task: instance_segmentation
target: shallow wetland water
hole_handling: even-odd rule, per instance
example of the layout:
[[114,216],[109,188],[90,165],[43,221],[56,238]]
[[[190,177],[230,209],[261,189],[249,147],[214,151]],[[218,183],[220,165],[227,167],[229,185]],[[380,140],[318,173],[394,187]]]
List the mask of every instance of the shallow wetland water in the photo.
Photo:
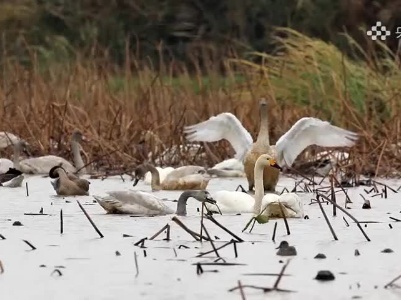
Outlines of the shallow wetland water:
[[[0,188],[0,234],[6,239],[0,240],[0,257],[4,270],[0,277],[0,299],[233,299],[242,299],[239,289],[229,292],[240,280],[242,285],[251,285],[272,288],[278,276],[251,276],[250,273],[279,273],[285,263],[290,260],[278,288],[294,291],[290,293],[273,291],[268,293],[250,288],[242,288],[247,299],[401,299],[401,289],[383,287],[401,273],[400,257],[401,249],[401,223],[390,218],[401,219],[400,193],[394,193],[388,189],[388,198],[365,193],[372,188],[364,186],[346,189],[353,203],[348,204],[349,212],[360,221],[377,221],[361,225],[371,240],[367,241],[354,222],[337,209],[337,216],[333,218],[332,205],[322,204],[339,240],[334,240],[317,204],[309,205],[312,193],[302,194],[305,212],[310,219],[288,219],[291,235],[287,235],[283,219],[271,220],[265,224],[256,224],[251,234],[241,232],[251,215],[214,215],[215,219],[246,242],[236,244],[239,257],[235,258],[234,248],[232,244],[217,252],[229,263],[237,263],[243,265],[203,265],[203,273],[198,276],[196,262],[213,262],[217,257],[214,253],[201,257],[196,257],[199,253],[213,250],[209,241],[197,242],[168,216],[156,217],[131,217],[127,215],[107,215],[91,196],[77,197],[56,197],[49,178],[37,176],[27,176],[22,187],[16,189]],[[128,177],[124,183],[119,176],[103,180],[91,180],[90,194],[101,195],[110,190],[135,189],[150,191],[150,186],[140,183],[134,188]],[[187,205],[188,216],[179,218],[183,223],[196,232],[200,231],[200,203],[190,198]],[[204,223],[217,248],[231,240],[231,236],[205,218]],[[238,184],[245,185],[246,179],[212,179],[208,188],[211,192],[224,189],[234,191]],[[276,255],[276,248],[283,239],[296,247],[298,255],[290,258]],[[171,241],[165,241],[165,232],[152,240],[146,240],[143,248],[133,245],[143,238],[149,238],[169,222]],[[336,276],[334,281],[322,282],[314,279],[319,270],[329,270]],[[100,238],[75,201],[79,200],[104,236]],[[277,190],[294,187],[295,180],[282,175]],[[159,191],[161,198],[177,199],[180,192]],[[362,209],[363,200],[360,193],[370,200],[372,209]],[[337,191],[337,203],[344,208],[345,194]],[[397,189],[399,181],[377,180]],[[60,233],[60,213],[63,209],[63,234]],[[318,253],[326,254],[327,259],[314,259]],[[277,225],[275,243],[272,238],[275,221]],[[25,213],[39,213],[42,207],[44,215],[25,215]],[[394,253],[381,253],[384,248],[391,248]],[[20,221],[24,226],[13,226],[14,221]],[[33,250],[23,240],[28,241],[37,249]],[[25,182],[28,182],[29,196],[26,195]],[[168,202],[168,206],[175,207],[176,202]],[[137,258],[138,270],[135,263],[135,254]],[[357,248],[360,255],[354,256]],[[344,215],[349,227],[343,219]]]

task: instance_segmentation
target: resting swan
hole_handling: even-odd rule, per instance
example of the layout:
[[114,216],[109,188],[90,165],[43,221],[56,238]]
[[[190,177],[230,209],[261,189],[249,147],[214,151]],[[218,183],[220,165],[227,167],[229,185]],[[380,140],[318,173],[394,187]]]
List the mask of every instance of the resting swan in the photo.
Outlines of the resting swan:
[[[263,171],[264,167],[280,168],[270,156],[265,154],[260,156],[256,163],[255,169],[259,170],[255,175],[256,183],[255,190],[257,191],[254,196],[243,192],[235,191],[218,191],[212,194],[213,199],[215,200],[217,205],[205,204],[209,211],[216,212],[219,210],[224,214],[235,213],[253,213],[254,212],[258,215],[262,206],[263,214],[270,218],[283,218],[279,205],[279,201],[282,205],[283,211],[287,218],[300,218],[304,216],[303,205],[300,197],[294,193],[284,193],[281,195],[270,193],[263,195],[263,188],[261,184],[262,176],[261,170]],[[259,204],[260,199],[260,208],[255,207]]]
[[175,170],[168,174],[162,182],[160,182],[160,176],[158,171],[153,165],[145,163],[147,164],[142,164],[137,167],[134,172],[135,176],[133,186],[136,186],[139,181],[144,178],[147,171],[151,172],[152,176],[151,183],[151,187],[153,191],[164,190],[201,190],[206,189],[210,178],[205,172],[204,168],[196,166],[192,166],[190,167],[200,168],[197,174],[193,174],[185,175],[185,170],[180,172],[179,168]]
[[13,168],[8,168],[10,169],[6,172],[2,174],[0,174],[0,186],[7,187],[15,188],[16,187],[20,187],[22,184],[24,177],[22,172],[18,170]]
[[[163,200],[149,193],[138,191],[116,191],[108,192],[108,196],[103,197],[99,196],[93,196],[102,207],[110,214],[127,214],[147,216],[150,215],[163,215],[174,214],[174,210],[168,207]],[[184,191],[179,197],[175,214],[182,216],[187,215],[186,206],[188,198],[192,197],[201,202],[210,203],[215,203],[208,192],[204,190],[192,190],[188,191]]]
[[49,177],[57,179],[51,182],[51,183],[58,196],[59,195],[62,196],[85,195],[89,195],[89,188],[90,182],[85,179],[81,179],[75,175],[66,173],[68,172],[60,166],[54,166],[49,172]]
[[[187,139],[192,142],[194,141],[213,142],[225,139],[230,142],[236,153],[235,158],[243,162],[246,175],[249,186],[249,191],[254,190],[254,169],[257,158],[262,154],[268,154],[276,159],[279,165],[291,167],[294,161],[301,152],[310,145],[317,145],[323,147],[352,147],[356,142],[359,136],[355,133],[332,125],[330,123],[316,118],[306,117],[300,119],[283,135],[278,140],[275,146],[270,146],[268,120],[268,110],[266,101],[263,98],[260,102],[260,115],[261,123],[257,139],[254,143],[251,135],[243,126],[239,120],[231,113],[222,113],[207,120],[194,125],[184,127],[184,131],[187,135]],[[263,184],[265,192],[274,192],[279,178],[279,170],[266,167],[263,174]]]
[[80,169],[79,173],[82,174],[87,173],[84,167],[84,163],[80,152],[81,148],[80,143],[82,140],[82,135],[80,131],[76,130],[72,133],[71,142],[71,150],[72,150],[75,167],[69,162],[63,158],[58,156],[53,155],[49,155],[25,159],[20,161],[19,157],[22,150],[26,145],[25,141],[21,141],[15,144],[14,151],[14,167],[20,170],[24,173],[31,174],[48,174],[53,167],[57,165],[61,165],[68,173],[74,173]]

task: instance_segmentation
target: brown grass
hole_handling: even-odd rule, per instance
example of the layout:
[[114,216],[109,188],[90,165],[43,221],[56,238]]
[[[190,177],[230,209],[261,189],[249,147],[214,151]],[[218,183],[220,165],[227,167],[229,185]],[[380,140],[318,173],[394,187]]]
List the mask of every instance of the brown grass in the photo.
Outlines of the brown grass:
[[[273,143],[301,117],[312,116],[330,120],[337,125],[361,133],[361,139],[352,152],[351,169],[359,173],[371,173],[391,177],[401,166],[398,145],[400,128],[399,79],[401,74],[389,57],[384,61],[393,68],[385,71],[369,68],[369,62],[354,62],[343,57],[333,46],[292,33],[286,41],[279,41],[284,45],[281,54],[275,57],[259,54],[264,60],[258,65],[238,60],[224,63],[225,79],[222,85],[221,68],[211,60],[207,66],[207,74],[199,72],[191,74],[182,66],[177,76],[177,63],[165,64],[162,72],[154,68],[151,63],[138,61],[127,53],[126,69],[120,70],[109,64],[107,60],[87,61],[80,59],[61,65],[52,65],[45,69],[39,67],[33,55],[33,68],[27,69],[10,61],[3,66],[0,84],[0,129],[15,133],[30,142],[34,155],[55,154],[70,159],[68,140],[73,129],[78,128],[92,141],[83,145],[95,170],[128,169],[143,161],[150,151],[157,154],[174,145],[186,144],[182,131],[182,127],[208,118],[225,110],[234,113],[255,138],[259,127],[258,112],[258,102],[261,96],[269,99],[271,143]],[[207,145],[215,155],[206,150],[206,155],[190,157],[185,149],[179,155],[179,164],[202,164],[211,165],[220,160],[231,157],[233,152],[226,141]],[[157,135],[157,139],[144,134],[148,129]],[[51,139],[58,141],[57,148],[50,144]],[[11,149],[7,149],[2,156],[11,155]]]

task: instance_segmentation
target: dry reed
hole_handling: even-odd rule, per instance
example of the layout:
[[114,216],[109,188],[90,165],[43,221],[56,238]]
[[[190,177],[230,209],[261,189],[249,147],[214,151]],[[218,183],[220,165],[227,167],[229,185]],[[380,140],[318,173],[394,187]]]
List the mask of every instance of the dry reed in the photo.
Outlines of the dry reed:
[[[33,155],[56,154],[71,160],[68,141],[70,133],[77,127],[91,142],[83,144],[87,163],[92,162],[91,170],[127,172],[147,158],[154,162],[165,150],[182,144],[184,147],[158,161],[159,165],[197,164],[210,166],[219,161],[232,156],[233,151],[226,141],[211,144],[198,150],[190,151],[182,132],[183,126],[207,119],[211,116],[226,111],[234,113],[255,138],[258,131],[259,125],[257,104],[261,96],[269,99],[270,138],[272,144],[301,117],[312,116],[331,121],[336,125],[358,132],[362,136],[356,147],[351,150],[349,161],[343,166],[348,173],[395,176],[401,168],[399,137],[401,107],[399,97],[401,90],[399,83],[401,75],[396,59],[388,52],[385,58],[366,57],[366,61],[354,61],[346,57],[335,47],[322,41],[311,39],[293,31],[281,29],[276,41],[280,50],[274,56],[260,53],[254,54],[260,62],[240,59],[228,59],[222,73],[221,64],[208,59],[209,63],[203,72],[191,73],[184,67],[173,62],[163,66],[162,72],[149,62],[141,62],[128,52],[126,56],[126,67],[122,70],[110,64],[106,57],[102,60],[85,60],[80,58],[62,65],[40,66],[32,53],[33,68],[27,69],[3,57],[4,64],[0,73],[0,129],[15,133],[28,141]],[[12,148],[0,151],[2,157],[11,156]],[[312,147],[308,155],[314,154],[316,149]],[[300,157],[307,156],[306,150]]]

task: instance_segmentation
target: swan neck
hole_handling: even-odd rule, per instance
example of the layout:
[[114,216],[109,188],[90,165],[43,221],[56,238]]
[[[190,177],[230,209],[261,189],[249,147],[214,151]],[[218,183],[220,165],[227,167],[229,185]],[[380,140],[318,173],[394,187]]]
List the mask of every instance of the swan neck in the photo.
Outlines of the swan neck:
[[268,110],[267,105],[267,104],[260,104],[260,124],[259,133],[257,138],[256,143],[265,145],[266,146],[270,146],[269,135]]
[[78,173],[82,174],[86,173],[86,169],[84,168],[85,164],[84,164],[80,151],[80,147],[81,149],[79,142],[73,139],[72,141],[71,139],[71,147],[73,155],[73,159],[76,170],[80,170],[79,171]]
[[264,195],[263,174],[265,165],[264,165],[262,160],[257,160],[254,171],[255,190],[255,194],[254,196],[255,200],[254,207],[254,214],[256,215],[260,214],[262,202]]
[[192,196],[192,191],[184,191],[180,196],[178,200],[176,214],[181,216],[185,216],[187,214],[186,207],[188,198]]
[[151,186],[152,190],[159,190],[161,189],[160,180],[160,176],[159,172],[154,166],[150,165],[148,165],[148,170],[151,174],[152,175],[151,182]]

